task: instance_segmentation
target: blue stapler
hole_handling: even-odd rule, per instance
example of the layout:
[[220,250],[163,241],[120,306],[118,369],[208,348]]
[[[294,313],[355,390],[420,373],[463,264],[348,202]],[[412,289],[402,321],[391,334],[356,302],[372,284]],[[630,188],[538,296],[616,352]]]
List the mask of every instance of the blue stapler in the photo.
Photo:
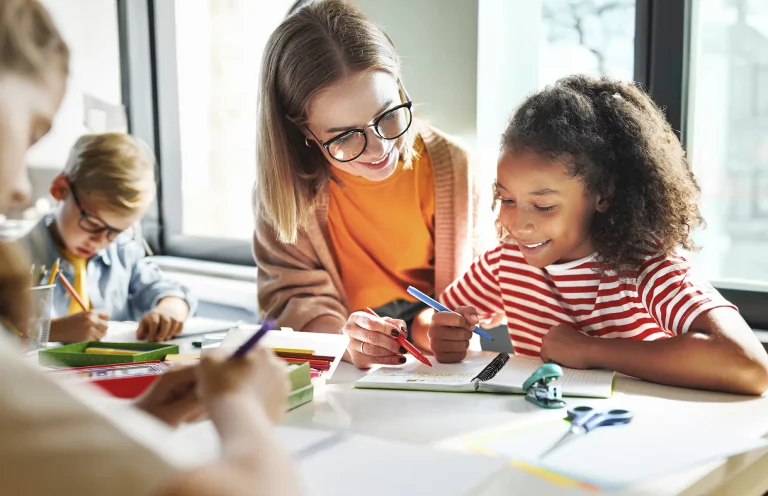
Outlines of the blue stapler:
[[523,389],[526,393],[526,400],[527,400],[542,408],[553,409],[563,408],[566,404],[562,399],[562,394],[558,380],[563,374],[562,368],[558,364],[548,363],[538,368],[523,384]]

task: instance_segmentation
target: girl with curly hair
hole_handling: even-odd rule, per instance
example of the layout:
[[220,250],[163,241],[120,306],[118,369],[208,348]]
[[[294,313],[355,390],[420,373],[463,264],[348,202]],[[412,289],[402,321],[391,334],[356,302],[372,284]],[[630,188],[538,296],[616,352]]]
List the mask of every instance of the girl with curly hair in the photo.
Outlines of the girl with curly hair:
[[692,231],[704,223],[697,205],[699,190],[681,145],[659,108],[635,85],[604,78],[570,76],[528,98],[515,113],[502,138],[502,148],[497,167],[496,198],[500,204],[498,218],[502,236],[500,244],[477,259],[467,272],[444,292],[441,299],[457,312],[436,314],[428,331],[430,345],[442,363],[463,360],[473,327],[484,314],[505,313],[515,352],[575,368],[605,368],[658,383],[747,394],[762,394],[768,387],[768,356],[736,308],[696,274],[679,249],[693,249]]

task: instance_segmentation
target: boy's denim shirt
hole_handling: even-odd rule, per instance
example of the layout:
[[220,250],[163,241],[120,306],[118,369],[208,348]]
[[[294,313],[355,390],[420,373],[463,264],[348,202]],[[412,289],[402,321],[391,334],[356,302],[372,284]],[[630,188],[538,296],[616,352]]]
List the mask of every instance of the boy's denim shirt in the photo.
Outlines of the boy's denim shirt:
[[[130,232],[121,235],[107,247],[93,256],[87,263],[88,295],[93,309],[109,313],[110,320],[125,321],[138,321],[164,297],[174,296],[184,299],[189,307],[189,316],[193,315],[197,303],[186,287],[165,277],[161,269],[153,262],[147,259],[141,239],[132,239]],[[44,264],[49,272],[57,257],[61,259],[60,270],[70,282],[74,284],[74,272],[72,267],[56,249],[48,227],[54,219],[53,213],[47,213],[21,241],[26,244],[35,267],[40,269]],[[62,284],[56,284],[52,317],[59,317],[67,315],[71,297]]]

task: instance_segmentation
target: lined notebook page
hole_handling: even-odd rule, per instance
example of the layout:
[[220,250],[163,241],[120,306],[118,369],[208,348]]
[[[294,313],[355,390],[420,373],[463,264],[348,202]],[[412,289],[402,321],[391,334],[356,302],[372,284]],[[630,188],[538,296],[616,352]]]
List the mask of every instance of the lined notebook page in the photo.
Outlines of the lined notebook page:
[[355,386],[363,388],[367,387],[432,390],[468,390],[472,380],[478,374],[496,357],[497,353],[479,352],[467,357],[463,362],[456,364],[440,364],[432,357],[428,357],[433,366],[429,367],[415,360],[399,367],[381,367],[371,372],[357,382]]
[[[577,396],[607,398],[611,396],[614,373],[610,371],[600,370],[580,370],[563,367],[563,377],[559,379],[562,394],[566,396]],[[542,364],[541,360],[525,357],[510,355],[509,361],[494,378],[486,383],[491,386],[501,386],[522,393],[522,386],[526,379],[532,375]]]

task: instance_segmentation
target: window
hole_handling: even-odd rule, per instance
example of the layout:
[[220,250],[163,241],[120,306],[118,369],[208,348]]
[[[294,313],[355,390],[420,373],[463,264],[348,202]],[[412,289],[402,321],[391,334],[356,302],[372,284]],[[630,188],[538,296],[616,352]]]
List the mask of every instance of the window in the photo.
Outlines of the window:
[[697,234],[697,240],[702,249],[696,256],[697,266],[713,281],[743,281],[749,283],[768,280],[768,192],[768,4],[763,0],[707,0],[693,3],[690,50],[689,103],[686,138],[691,163],[702,190],[702,207],[708,228]]
[[178,75],[179,123],[181,162],[181,206],[182,216],[181,233],[185,235],[247,240],[252,236],[251,190],[255,177],[256,106],[260,57],[268,37],[284,16],[291,2],[286,0],[272,2],[195,0],[176,2],[175,16],[176,32],[176,55]]

